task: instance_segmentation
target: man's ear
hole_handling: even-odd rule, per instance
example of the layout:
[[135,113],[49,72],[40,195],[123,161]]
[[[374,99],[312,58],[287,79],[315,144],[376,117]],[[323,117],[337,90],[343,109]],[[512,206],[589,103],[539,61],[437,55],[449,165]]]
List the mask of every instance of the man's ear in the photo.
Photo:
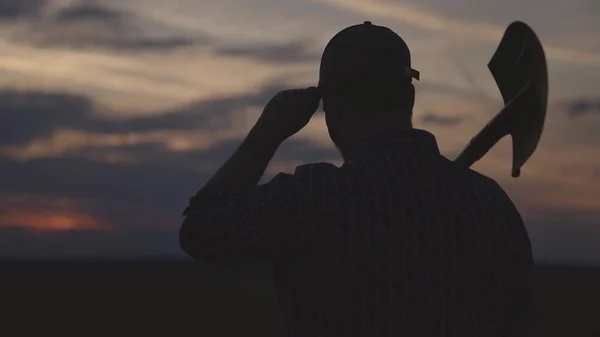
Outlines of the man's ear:
[[414,107],[415,102],[416,98],[416,93],[414,85],[411,83],[409,86],[408,91],[407,104],[408,104],[407,108],[409,108],[412,112],[412,110]]

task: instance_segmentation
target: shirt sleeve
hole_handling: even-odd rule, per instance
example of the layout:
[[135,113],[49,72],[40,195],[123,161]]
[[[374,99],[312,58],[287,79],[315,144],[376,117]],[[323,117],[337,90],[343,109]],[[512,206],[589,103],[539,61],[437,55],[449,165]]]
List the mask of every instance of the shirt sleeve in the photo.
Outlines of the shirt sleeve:
[[215,187],[208,185],[199,191],[197,195],[191,198],[189,207],[183,212],[186,217],[180,230],[180,245],[185,252],[197,260],[212,265],[232,265],[271,261],[282,250],[286,240],[297,220],[297,197],[294,187],[294,175],[281,173],[267,183],[260,185],[242,193],[236,194],[223,193]]

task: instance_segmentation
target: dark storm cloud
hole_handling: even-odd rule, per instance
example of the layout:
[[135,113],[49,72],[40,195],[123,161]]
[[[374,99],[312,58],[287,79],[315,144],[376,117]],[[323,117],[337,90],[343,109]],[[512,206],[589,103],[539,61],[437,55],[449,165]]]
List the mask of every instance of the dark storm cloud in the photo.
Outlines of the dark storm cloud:
[[73,49],[105,49],[124,52],[137,52],[160,51],[177,49],[205,43],[209,40],[208,36],[200,34],[192,36],[170,35],[153,36],[145,33],[147,24],[156,25],[156,23],[140,18],[134,13],[104,6],[88,3],[64,7],[55,12],[40,18],[23,17],[28,25],[21,27],[12,34],[10,38],[13,42],[31,44],[42,48],[57,47]]
[[600,114],[600,100],[586,99],[575,99],[568,102],[564,103],[565,108],[568,115],[574,118],[586,115],[593,114]]
[[6,158],[0,159],[0,173],[3,177],[1,193],[11,195],[33,195],[46,198],[63,197],[82,201],[84,210],[97,219],[121,229],[152,228],[168,226],[180,220],[180,215],[187,203],[187,199],[195,193],[209,177],[210,173],[177,166],[171,163],[163,161],[163,153],[159,151],[153,154],[154,163],[112,164],[74,157],[46,159],[19,162]]
[[150,37],[120,36],[116,35],[110,36],[95,36],[91,33],[89,34],[82,34],[75,36],[62,35],[58,34],[50,35],[51,34],[34,37],[30,42],[39,47],[60,47],[72,49],[107,49],[115,51],[130,52],[159,51],[171,50],[193,46],[198,44],[202,39],[189,38],[183,37],[170,37],[164,38]]
[[[63,197],[86,201],[86,209],[97,218],[121,228],[139,228],[176,223],[188,199],[235,150],[243,140],[238,139],[223,142],[205,150],[196,150],[188,152],[173,152],[161,143],[149,143],[119,146],[115,148],[85,147],[64,157],[19,161],[5,157],[0,159],[1,192],[11,195],[35,195],[47,197]],[[125,145],[127,135],[134,132],[217,128],[225,126],[239,109],[257,105],[264,105],[279,89],[274,85],[249,94],[197,102],[162,115],[121,120],[104,119],[93,114],[93,103],[85,97],[60,93],[30,93],[4,92],[0,94],[0,143],[4,145],[14,145],[49,136],[54,130],[65,128],[89,132],[123,135]],[[134,163],[122,164],[110,164],[99,160],[115,154],[134,159]],[[301,157],[307,159],[311,144],[296,145],[287,143],[288,150],[302,149]],[[318,158],[322,158],[321,150],[313,146]],[[284,150],[284,158],[294,157]]]
[[[215,170],[232,155],[243,141],[243,137],[223,141],[203,150],[193,150],[182,152],[172,151],[162,143],[147,143],[129,146],[122,146],[115,148],[98,147],[94,148],[82,148],[72,155],[80,158],[93,159],[105,158],[109,154],[118,154],[135,160],[138,165],[154,165],[156,161],[167,162],[172,166],[193,170],[199,167],[208,167],[209,171]],[[306,139],[293,138],[285,141],[278,149],[271,162],[293,162],[298,163],[321,162],[328,162],[340,158],[339,152],[333,145],[326,147],[316,144]]]
[[[100,5],[96,3],[81,3],[75,5],[64,7],[40,20],[28,20],[29,25],[16,30],[10,37],[13,42],[30,44],[42,48],[58,48],[97,50],[109,50],[119,52],[158,52],[200,46],[211,48],[215,54],[251,59],[262,62],[290,63],[318,61],[319,55],[310,50],[310,41],[302,40],[280,44],[234,45],[222,45],[217,43],[209,32],[198,32],[192,35],[168,34],[170,27],[162,27],[160,23],[139,16],[132,12]],[[32,5],[19,7],[12,2],[7,1],[5,17],[20,15],[25,19],[38,11],[43,1],[30,1]],[[153,35],[147,34],[149,26],[159,28],[167,34]],[[40,2],[40,5],[36,7],[32,4]]]
[[[6,157],[0,157],[1,193],[11,195],[34,195],[48,198],[61,197],[85,201],[85,210],[97,218],[121,228],[140,228],[176,223],[189,197],[195,193],[217,168],[241,145],[242,139],[227,140],[203,150],[195,150],[184,152],[173,151],[160,142],[126,145],[127,135],[135,132],[213,128],[223,126],[238,110],[249,106],[265,104],[278,89],[274,86],[264,88],[254,93],[194,103],[184,108],[163,115],[125,120],[111,120],[103,119],[92,114],[92,103],[84,97],[62,94],[19,93],[7,92],[0,94],[0,139],[3,144],[19,144],[49,135],[54,129],[65,128],[89,132],[102,132],[124,136],[123,146],[113,147],[103,147],[85,146],[60,158],[46,158],[21,161]],[[317,161],[327,161],[338,156],[334,148],[322,148],[302,139],[291,139],[284,143],[275,156],[276,161],[312,162]],[[101,160],[110,155],[119,155],[133,159],[133,162],[111,164]]]
[[47,24],[45,31],[30,35],[37,46],[52,47],[61,47],[89,49],[108,49],[116,51],[137,51],[170,50],[193,46],[207,41],[208,37],[203,35],[194,37],[174,36],[159,37],[143,35],[142,21],[134,13],[107,7],[100,6],[96,4],[82,4],[74,6],[69,6],[58,11]]
[[455,126],[459,124],[464,121],[465,117],[455,116],[444,116],[437,114],[433,112],[426,112],[420,119],[421,122],[428,124],[432,124],[444,126]]
[[25,143],[36,138],[47,137],[56,127],[75,127],[82,124],[87,120],[92,118],[90,114],[92,103],[84,97],[65,94],[25,93],[9,91],[0,92],[0,145],[13,145]]
[[139,117],[123,120],[106,119],[93,114],[94,104],[87,97],[60,93],[45,93],[6,91],[0,93],[0,145],[15,145],[22,144],[37,138],[45,138],[58,129],[71,129],[90,132],[103,133],[123,133],[157,131],[190,130],[196,129],[225,127],[239,110],[251,106],[263,106],[279,90],[277,86],[266,86],[255,92],[229,97],[211,99],[192,103],[173,111],[166,111],[160,115],[145,117]]
[[[107,200],[112,199],[133,201],[138,197],[146,203],[156,197],[160,199],[165,195],[173,195],[182,190],[199,188],[220,165],[237,149],[243,139],[239,138],[218,143],[208,149],[179,152],[172,151],[159,143],[152,143],[116,148],[84,148],[80,152],[57,158],[44,158],[22,161],[0,156],[0,174],[3,178],[1,191],[16,194],[37,194],[45,196],[60,196],[72,198]],[[312,162],[327,161],[338,156],[337,150],[330,148],[323,148],[308,141],[299,139],[290,139],[281,146],[275,157],[276,161]],[[137,160],[132,163],[107,163],[92,159],[114,151],[122,151],[134,155]]]
[[93,42],[94,43],[116,50],[131,51],[165,50],[169,50],[192,46],[198,44],[202,39],[198,39],[179,37],[172,37],[170,38],[139,38],[117,39],[111,39],[105,40],[99,39]]
[[[197,150],[189,152],[173,152],[159,144],[144,144],[124,149],[138,159],[133,163],[113,164],[92,160],[94,156],[115,151],[110,148],[83,149],[80,153],[66,157],[38,159],[23,162],[0,156],[0,174],[3,178],[0,193],[11,195],[34,195],[47,198],[60,197],[84,201],[86,210],[97,218],[123,229],[142,229],[146,227],[167,226],[180,221],[180,215],[187,204],[187,200],[201,187],[216,170],[235,150],[242,143],[240,139],[220,143],[206,150]],[[331,150],[326,150],[301,140],[290,140],[278,152],[275,160],[291,160],[305,162],[324,161],[329,159],[329,154],[336,154]]]
[[307,41],[294,41],[279,45],[259,45],[240,47],[235,46],[218,48],[215,51],[216,54],[223,55],[243,57],[269,63],[311,62],[319,60],[320,54],[317,53],[310,50],[310,43]]
[[55,16],[55,21],[61,23],[65,23],[87,21],[100,21],[108,23],[112,22],[125,20],[130,18],[130,14],[126,12],[113,9],[96,5],[97,4],[82,4],[80,5],[67,7],[59,11]]
[[20,20],[26,18],[36,17],[44,7],[48,0],[0,0],[0,21],[5,21]]

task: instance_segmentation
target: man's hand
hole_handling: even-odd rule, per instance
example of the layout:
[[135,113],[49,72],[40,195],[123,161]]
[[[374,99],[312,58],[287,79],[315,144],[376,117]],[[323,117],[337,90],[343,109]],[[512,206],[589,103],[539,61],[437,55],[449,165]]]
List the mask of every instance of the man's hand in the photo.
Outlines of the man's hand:
[[273,138],[281,142],[295,134],[307,125],[311,118],[318,108],[320,99],[319,90],[315,87],[310,87],[306,89],[297,89],[281,91],[271,99],[264,109],[256,125],[266,138]]

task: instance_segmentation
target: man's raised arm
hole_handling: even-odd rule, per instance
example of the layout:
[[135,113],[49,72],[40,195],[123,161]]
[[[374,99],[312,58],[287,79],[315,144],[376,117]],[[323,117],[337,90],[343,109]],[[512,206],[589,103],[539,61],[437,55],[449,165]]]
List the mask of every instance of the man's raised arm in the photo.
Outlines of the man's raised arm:
[[295,212],[295,194],[293,190],[293,175],[280,174],[267,184],[256,186],[279,145],[286,139],[296,133],[306,125],[318,107],[319,97],[316,87],[308,89],[283,91],[276,95],[267,105],[258,121],[234,155],[227,161],[198,193],[190,199],[190,206],[183,212],[186,217],[180,231],[180,243],[183,250],[196,259],[211,264],[237,264],[271,259],[280,244],[285,230],[282,225],[292,223]]

